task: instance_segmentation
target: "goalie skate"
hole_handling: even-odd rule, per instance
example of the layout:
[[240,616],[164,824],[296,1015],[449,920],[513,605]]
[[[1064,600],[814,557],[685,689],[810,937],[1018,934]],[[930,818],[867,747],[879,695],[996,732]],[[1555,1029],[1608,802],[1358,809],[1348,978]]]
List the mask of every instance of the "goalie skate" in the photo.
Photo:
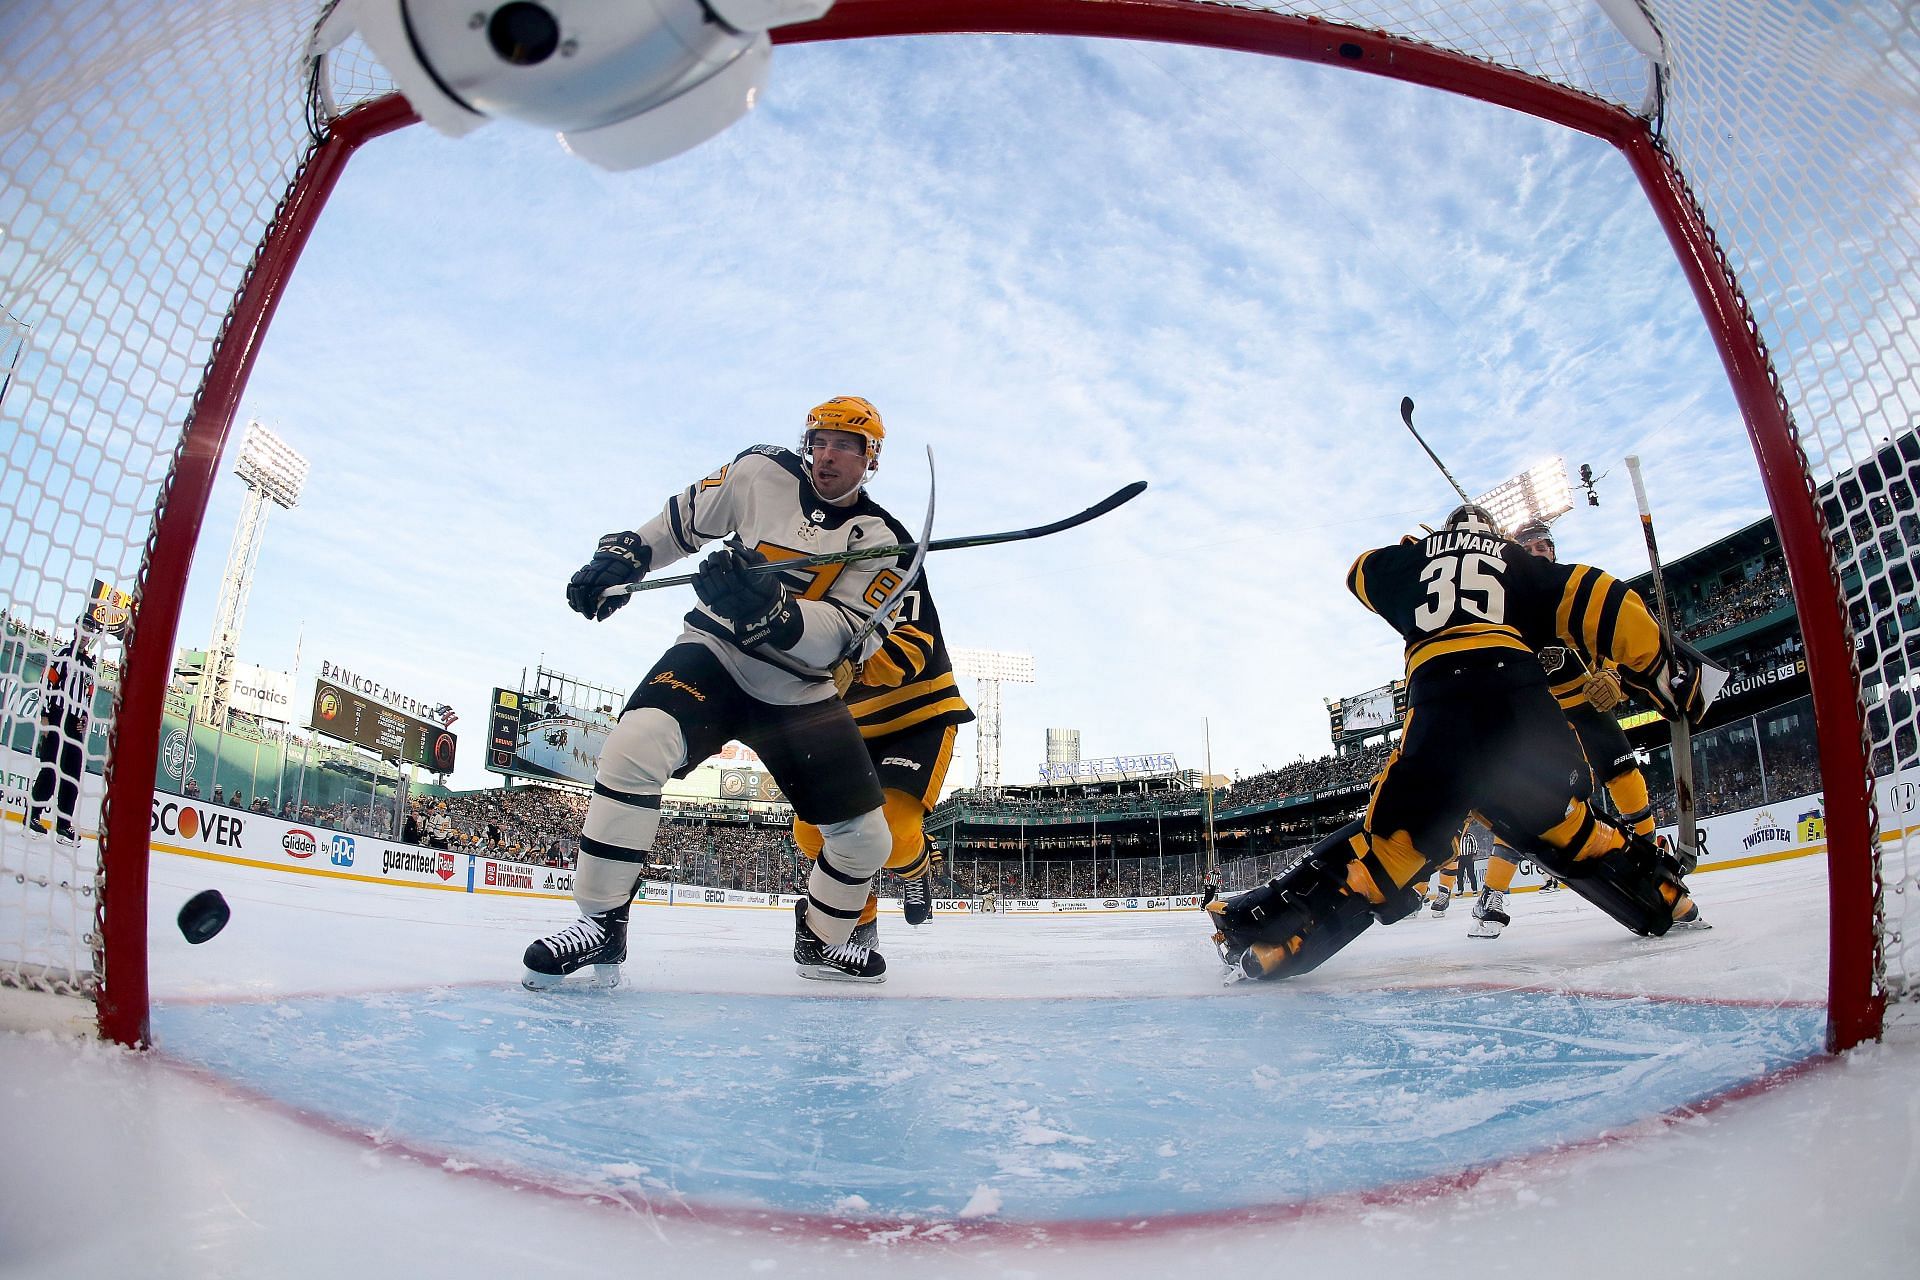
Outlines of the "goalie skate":
[[600,988],[618,987],[622,977],[620,967],[626,957],[626,933],[629,904],[580,918],[572,925],[529,945],[523,958],[524,967],[523,986],[530,990],[549,990],[562,984],[568,977],[591,965],[593,976],[583,985]]
[[1714,927],[1704,917],[1697,904],[1690,904],[1685,914],[1676,916],[1671,927],[1670,931],[1686,930],[1691,931],[1707,930]]

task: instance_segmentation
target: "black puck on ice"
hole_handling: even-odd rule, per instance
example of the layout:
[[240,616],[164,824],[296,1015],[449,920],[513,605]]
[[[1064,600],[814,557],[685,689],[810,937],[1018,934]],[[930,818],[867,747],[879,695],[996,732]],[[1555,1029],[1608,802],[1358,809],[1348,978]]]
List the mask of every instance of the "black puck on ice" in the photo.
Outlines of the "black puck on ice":
[[230,907],[218,890],[208,889],[195,894],[180,909],[177,920],[181,933],[189,944],[198,945],[216,936],[230,920]]

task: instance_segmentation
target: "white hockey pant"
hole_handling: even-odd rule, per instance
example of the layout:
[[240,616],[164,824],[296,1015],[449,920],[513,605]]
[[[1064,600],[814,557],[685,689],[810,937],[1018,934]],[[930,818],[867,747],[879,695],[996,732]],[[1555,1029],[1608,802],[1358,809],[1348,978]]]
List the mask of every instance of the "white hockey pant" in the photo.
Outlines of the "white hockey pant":
[[839,945],[849,938],[865,906],[873,879],[891,853],[893,838],[882,806],[847,821],[820,825],[825,847],[812,865],[807,884],[808,909],[807,922],[812,932],[830,945]]
[[574,881],[574,898],[584,916],[607,910],[629,902],[650,858],[660,819],[660,803],[663,785],[684,762],[687,744],[677,720],[657,708],[644,707],[625,712],[605,741],[596,772],[595,787],[584,819]]

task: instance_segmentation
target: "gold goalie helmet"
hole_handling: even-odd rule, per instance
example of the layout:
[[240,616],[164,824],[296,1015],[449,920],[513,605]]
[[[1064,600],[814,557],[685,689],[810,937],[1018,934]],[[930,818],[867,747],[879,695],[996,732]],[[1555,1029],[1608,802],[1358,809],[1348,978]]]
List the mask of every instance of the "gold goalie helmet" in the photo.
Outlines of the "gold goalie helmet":
[[808,413],[801,441],[801,457],[811,465],[812,433],[817,430],[829,430],[856,433],[866,440],[866,470],[870,473],[876,471],[885,433],[880,414],[868,400],[855,396],[836,396],[815,407]]

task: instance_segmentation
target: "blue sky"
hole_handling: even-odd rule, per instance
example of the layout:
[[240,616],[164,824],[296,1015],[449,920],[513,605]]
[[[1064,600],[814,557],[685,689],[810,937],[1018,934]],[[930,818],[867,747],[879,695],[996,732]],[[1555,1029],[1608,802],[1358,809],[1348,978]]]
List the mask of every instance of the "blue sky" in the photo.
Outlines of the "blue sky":
[[[1040,683],[1004,691],[1003,781],[1031,782],[1048,727],[1080,728],[1086,756],[1168,750],[1197,767],[1207,719],[1217,772],[1251,772],[1329,748],[1323,698],[1362,691],[1399,674],[1396,638],[1342,589],[1352,556],[1446,513],[1452,494],[1396,418],[1401,395],[1416,397],[1423,434],[1475,493],[1555,452],[1606,473],[1599,510],[1580,507],[1558,526],[1561,552],[1631,576],[1646,564],[1622,456],[1641,454],[1669,555],[1765,514],[1755,463],[1697,308],[1626,165],[1605,145],[1500,109],[1407,86],[1250,55],[1060,38],[944,37],[779,49],[760,110],[715,141],[655,168],[616,176],[589,169],[539,131],[499,123],[457,142],[414,128],[370,145],[352,162],[289,288],[242,406],[313,460],[303,505],[270,521],[240,656],[284,669],[304,624],[303,689],[322,656],[462,713],[462,785],[477,785],[487,691],[537,662],[626,688],[676,636],[687,596],[650,594],[598,627],[566,612],[561,587],[602,533],[648,520],[670,493],[757,441],[792,444],[807,407],[833,394],[866,395],[885,415],[890,441],[872,494],[916,528],[925,504],[924,445],[938,458],[938,536],[1022,526],[1070,512],[1139,477],[1147,495],[1099,523],[1046,542],[936,556],[928,567],[953,645],[1032,652]],[[241,489],[223,472],[189,592],[180,643],[203,645]],[[973,741],[965,735],[950,780],[972,783]]]

